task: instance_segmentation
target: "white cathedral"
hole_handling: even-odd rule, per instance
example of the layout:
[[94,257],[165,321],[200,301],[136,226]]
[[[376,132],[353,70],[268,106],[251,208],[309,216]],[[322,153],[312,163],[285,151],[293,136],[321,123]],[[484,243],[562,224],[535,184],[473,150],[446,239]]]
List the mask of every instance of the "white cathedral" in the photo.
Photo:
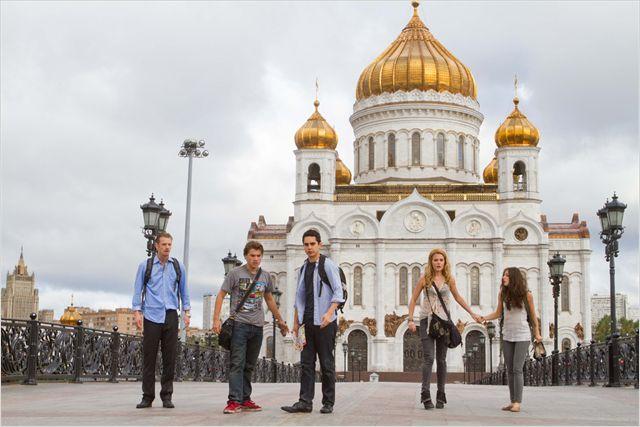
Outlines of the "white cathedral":
[[[569,223],[549,223],[540,208],[539,175],[539,132],[520,110],[518,97],[513,100],[513,110],[495,132],[495,156],[482,172],[478,163],[479,130],[484,118],[477,100],[476,84],[471,71],[436,39],[418,16],[418,2],[413,2],[413,16],[397,38],[360,75],[356,90],[356,99],[350,119],[354,135],[354,176],[337,155],[337,134],[319,112],[317,99],[314,112],[295,134],[296,187],[293,216],[284,224],[267,224],[263,216],[249,227],[248,239],[260,241],[265,247],[263,267],[270,272],[282,293],[281,311],[291,325],[297,274],[305,258],[301,239],[303,232],[312,227],[320,232],[326,253],[342,267],[348,279],[349,299],[340,320],[336,348],[336,371],[355,370],[383,373],[420,372],[421,350],[419,337],[408,331],[406,318],[411,290],[422,273],[429,251],[437,246],[446,249],[460,291],[475,312],[485,314],[495,309],[502,269],[512,266],[522,269],[533,294],[547,351],[553,348],[553,301],[547,262],[557,250],[567,259],[559,304],[559,339],[565,349],[591,337],[589,266],[589,230],[575,213]],[[489,353],[494,367],[500,362],[499,338],[494,339],[491,353],[486,329],[453,302],[451,315],[462,334],[464,347],[448,351],[448,372],[463,372],[463,352],[475,343],[480,344],[481,370],[489,370]],[[277,335],[276,358],[292,364],[300,360],[290,338]],[[270,356],[272,340],[271,316],[266,317],[264,355]],[[345,361],[342,342],[349,344]]]

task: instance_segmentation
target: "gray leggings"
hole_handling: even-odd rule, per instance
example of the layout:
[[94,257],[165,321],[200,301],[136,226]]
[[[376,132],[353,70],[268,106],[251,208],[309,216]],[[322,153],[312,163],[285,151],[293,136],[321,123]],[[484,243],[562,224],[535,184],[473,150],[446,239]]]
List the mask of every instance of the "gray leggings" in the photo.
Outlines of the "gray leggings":
[[505,362],[507,370],[508,382],[511,403],[521,403],[524,383],[523,372],[524,361],[528,353],[529,341],[517,341],[519,342],[503,341],[504,346],[503,346]]
[[420,327],[419,331],[423,350],[422,379],[421,394],[421,401],[424,402],[431,399],[430,390],[430,385],[434,359],[435,359],[437,368],[437,387],[438,395],[444,395],[447,372],[446,357],[448,348],[445,343],[444,338],[433,339],[428,334],[428,320],[425,318],[420,321]]

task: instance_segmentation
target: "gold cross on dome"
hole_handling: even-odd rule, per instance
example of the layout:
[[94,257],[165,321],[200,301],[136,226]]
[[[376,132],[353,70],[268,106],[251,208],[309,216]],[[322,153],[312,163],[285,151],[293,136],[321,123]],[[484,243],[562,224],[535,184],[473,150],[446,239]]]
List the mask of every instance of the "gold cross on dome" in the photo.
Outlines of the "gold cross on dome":
[[514,86],[515,96],[517,99],[518,95],[518,78],[516,73],[514,76]]

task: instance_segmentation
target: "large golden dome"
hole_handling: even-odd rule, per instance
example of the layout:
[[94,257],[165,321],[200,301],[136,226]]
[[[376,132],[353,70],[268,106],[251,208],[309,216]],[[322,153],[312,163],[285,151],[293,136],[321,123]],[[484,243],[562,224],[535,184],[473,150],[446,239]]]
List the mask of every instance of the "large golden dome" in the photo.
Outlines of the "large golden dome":
[[495,156],[483,171],[483,179],[486,184],[497,184],[498,180],[498,173],[497,160]]
[[477,93],[475,82],[470,70],[443,46],[431,33],[421,20],[417,13],[418,1],[411,2],[414,8],[413,16],[396,40],[362,72],[358,81],[356,96],[357,100],[386,92],[409,91],[416,89],[424,91],[433,90],[440,92],[447,91],[454,94],[460,94],[476,99]]
[[495,142],[498,147],[509,146],[536,147],[539,140],[539,131],[518,108],[519,100],[516,96],[513,100],[514,104],[514,109],[497,130],[495,134]]
[[295,133],[295,143],[298,149],[335,149],[338,143],[338,138],[335,131],[318,111],[319,101],[314,101],[315,111],[307,120],[303,126]]
[[350,184],[352,178],[352,174],[351,172],[339,157],[336,160],[336,185],[346,185]]

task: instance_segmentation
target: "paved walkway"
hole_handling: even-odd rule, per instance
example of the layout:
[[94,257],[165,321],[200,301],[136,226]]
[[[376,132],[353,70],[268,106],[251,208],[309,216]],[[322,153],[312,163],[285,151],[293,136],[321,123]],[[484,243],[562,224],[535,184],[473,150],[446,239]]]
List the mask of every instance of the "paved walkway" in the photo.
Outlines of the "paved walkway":
[[[312,414],[286,414],[278,408],[297,400],[298,384],[255,384],[253,399],[264,407],[263,412],[223,415],[222,411],[228,390],[227,384],[183,382],[175,384],[174,409],[163,409],[158,398],[153,408],[140,410],[134,408],[141,396],[141,384],[133,382],[122,382],[117,384],[101,383],[70,384],[66,383],[41,383],[37,386],[1,385],[1,425],[340,425],[608,425],[639,425],[638,389],[630,388],[611,389],[602,387],[572,386],[548,387],[525,387],[522,413],[500,412],[499,407],[509,399],[506,386],[492,386],[447,384],[447,397],[449,402],[443,410],[424,411],[420,403],[419,383],[337,383],[337,401],[334,413],[329,415],[320,414],[318,401]],[[320,386],[317,384],[316,396],[320,396]]]

